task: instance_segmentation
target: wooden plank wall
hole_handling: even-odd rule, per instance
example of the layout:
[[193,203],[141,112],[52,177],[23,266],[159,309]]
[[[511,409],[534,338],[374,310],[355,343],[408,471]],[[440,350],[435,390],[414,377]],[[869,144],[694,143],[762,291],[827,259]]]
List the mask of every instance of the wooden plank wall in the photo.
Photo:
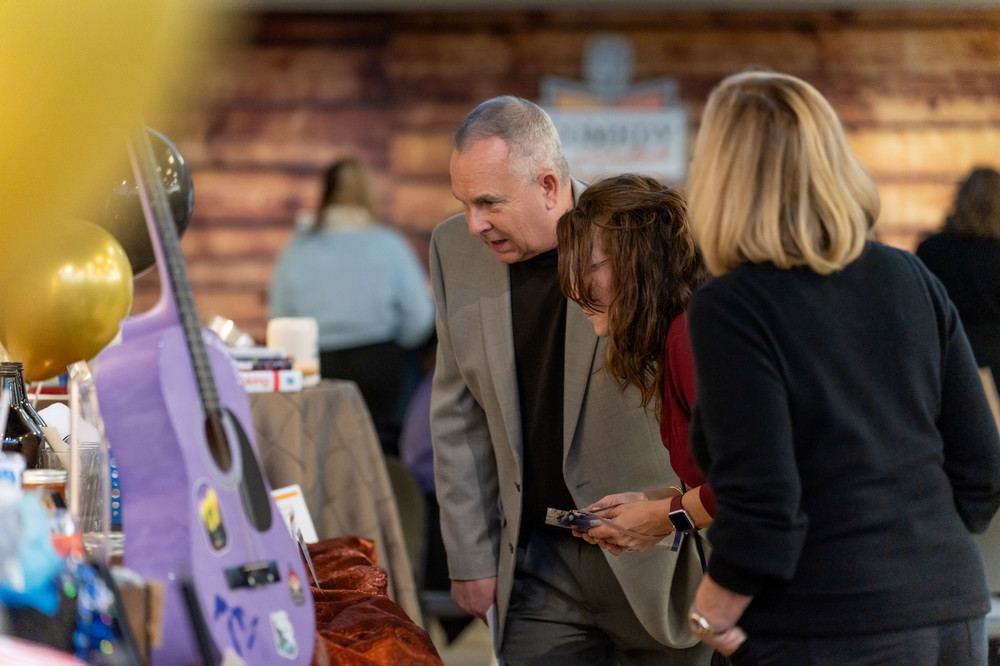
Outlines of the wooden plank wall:
[[[246,41],[198,74],[205,103],[184,111],[165,130],[191,165],[195,184],[195,213],[182,244],[200,314],[229,316],[259,341],[265,339],[267,287],[274,259],[293,229],[296,212],[315,205],[318,173],[330,160],[348,154],[362,155],[374,167],[388,222],[407,232],[419,254],[425,258],[428,233],[439,220],[456,210],[448,179],[451,133],[470,108],[488,97],[508,93],[538,100],[542,76],[553,75],[580,80],[582,47],[596,32],[613,31],[630,39],[636,51],[634,82],[667,76],[676,78],[694,131],[707,93],[724,75],[756,64],[806,77],[828,97],[843,121],[855,151],[877,181],[884,205],[878,233],[886,242],[912,249],[922,233],[941,223],[959,179],[975,165],[1000,166],[1000,10],[903,11],[744,12],[556,11],[510,12],[424,12],[365,14],[271,14],[254,17]],[[136,311],[149,306],[157,291],[155,274],[137,280]]]

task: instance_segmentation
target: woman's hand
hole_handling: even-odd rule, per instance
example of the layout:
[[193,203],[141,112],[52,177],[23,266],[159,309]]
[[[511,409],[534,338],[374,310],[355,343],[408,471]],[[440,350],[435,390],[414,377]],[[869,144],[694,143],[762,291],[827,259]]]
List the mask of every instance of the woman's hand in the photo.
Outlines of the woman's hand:
[[594,510],[588,506],[588,511],[601,518],[606,522],[590,528],[586,533],[574,531],[574,534],[607,550],[614,555],[629,551],[646,552],[664,537],[673,532],[673,527],[668,518],[669,500],[642,500],[615,504],[607,508]]
[[716,650],[724,656],[729,656],[733,654],[747,638],[746,632],[740,626],[735,626],[720,634],[713,637],[700,637],[702,642]]
[[608,495],[586,507],[582,510],[592,513],[594,513],[624,504],[642,501],[649,499],[645,492],[625,492]]
[[612,554],[612,555],[617,556],[632,549],[617,544],[612,541],[591,537],[585,533],[578,532],[574,530],[573,534],[582,538],[591,544],[596,545]]
[[[608,495],[584,508],[583,510],[589,513],[595,513],[624,504],[648,500],[646,493],[642,492],[624,492]],[[597,545],[607,550],[617,556],[626,550],[626,546],[618,546],[611,542],[591,536],[587,533],[573,529],[573,535],[581,538],[593,545]]]
[[736,624],[753,597],[735,593],[719,585],[709,575],[705,573],[696,593],[691,610],[692,615],[700,616],[709,627],[720,633],[714,633],[702,631],[697,622],[691,620],[692,633],[704,643],[726,656],[731,655],[747,638],[746,632]]

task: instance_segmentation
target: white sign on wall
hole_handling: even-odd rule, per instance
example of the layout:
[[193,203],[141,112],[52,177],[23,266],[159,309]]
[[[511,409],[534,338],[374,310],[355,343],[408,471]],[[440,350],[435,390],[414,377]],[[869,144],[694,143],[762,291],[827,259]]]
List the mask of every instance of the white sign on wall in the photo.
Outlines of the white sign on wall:
[[548,76],[541,81],[541,105],[546,108],[558,130],[572,175],[587,180],[627,172],[645,173],[669,182],[683,182],[687,171],[687,112],[679,100],[677,81],[669,77],[631,84],[634,55],[630,42],[618,34],[597,34],[587,42],[583,56],[584,81]]
[[613,175],[625,172],[637,172],[658,176],[667,181],[682,181],[686,175],[687,157],[687,117],[683,107],[660,110],[631,110],[611,109],[595,111],[548,111],[560,135],[564,153],[574,176],[589,180],[604,175]]

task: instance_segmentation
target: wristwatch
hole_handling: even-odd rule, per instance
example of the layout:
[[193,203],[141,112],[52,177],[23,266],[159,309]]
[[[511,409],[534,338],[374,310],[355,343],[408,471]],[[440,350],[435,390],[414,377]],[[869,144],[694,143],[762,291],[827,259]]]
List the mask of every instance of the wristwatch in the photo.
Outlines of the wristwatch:
[[689,625],[692,632],[695,636],[708,637],[718,636],[727,632],[729,628],[723,629],[719,629],[712,627],[705,617],[701,615],[698,611],[692,609],[689,614]]
[[683,497],[679,495],[671,498],[669,509],[668,516],[676,531],[684,533],[690,533],[697,530],[693,520],[683,507],[681,499]]

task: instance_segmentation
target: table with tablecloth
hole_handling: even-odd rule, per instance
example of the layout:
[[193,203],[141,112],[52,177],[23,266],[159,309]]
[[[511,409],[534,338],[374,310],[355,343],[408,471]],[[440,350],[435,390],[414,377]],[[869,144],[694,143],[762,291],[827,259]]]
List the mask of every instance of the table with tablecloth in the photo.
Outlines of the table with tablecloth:
[[388,595],[418,624],[422,622],[412,570],[407,553],[395,500],[382,453],[369,413],[356,384],[349,381],[324,379],[316,386],[297,392],[251,393],[250,400],[261,464],[273,488],[294,484],[300,485],[320,540],[338,537],[360,537],[374,541],[376,560],[388,573]]
[[399,666],[443,666],[441,659],[427,632],[412,621],[386,594],[387,584],[385,570],[375,564],[375,547],[371,540],[354,537],[323,540],[308,547],[315,566],[320,587],[312,586],[316,617],[316,644],[311,666]]

